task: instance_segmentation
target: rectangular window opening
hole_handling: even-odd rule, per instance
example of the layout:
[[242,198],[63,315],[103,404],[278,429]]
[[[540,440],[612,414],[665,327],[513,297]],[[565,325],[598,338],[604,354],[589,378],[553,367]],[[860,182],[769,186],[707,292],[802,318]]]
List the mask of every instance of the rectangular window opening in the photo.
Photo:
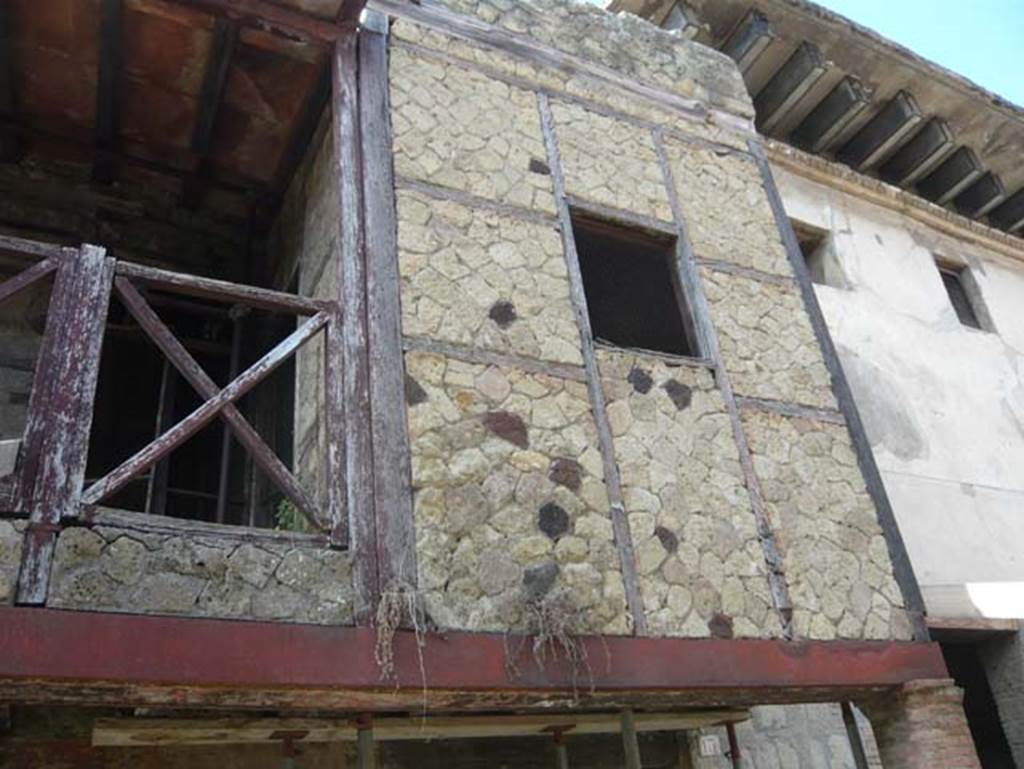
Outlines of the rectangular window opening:
[[937,267],[947,295],[960,323],[964,326],[980,330],[990,330],[987,321],[987,315],[981,305],[976,285],[970,272],[967,267],[940,260],[937,260]]
[[573,228],[591,326],[596,340],[615,346],[692,357],[701,357],[692,315],[676,264],[676,238],[656,235],[632,227],[600,221],[574,213]]

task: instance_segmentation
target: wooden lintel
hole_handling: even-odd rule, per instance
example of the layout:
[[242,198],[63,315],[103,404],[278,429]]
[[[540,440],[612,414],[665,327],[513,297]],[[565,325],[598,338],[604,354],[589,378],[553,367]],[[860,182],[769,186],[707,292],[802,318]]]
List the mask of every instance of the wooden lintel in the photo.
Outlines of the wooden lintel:
[[120,93],[119,83],[122,69],[123,51],[123,25],[124,7],[123,0],[102,0],[101,12],[96,100],[95,138],[97,155],[94,162],[92,175],[95,182],[107,184],[113,180],[114,161],[111,154],[115,151],[119,123]]
[[[270,743],[281,742],[274,734],[283,732],[306,733],[297,743],[355,742],[359,728],[353,720],[224,718],[216,719],[112,718],[94,721],[92,742],[94,746],[124,747],[146,745],[198,745]],[[373,719],[374,739],[387,741],[408,740],[460,739],[533,736],[548,738],[553,730],[560,729],[579,735],[618,733],[621,719],[617,713],[582,713],[555,715],[465,716],[420,718],[380,717]],[[663,713],[637,713],[634,717],[637,732],[673,731],[700,728],[747,720],[750,714],[746,709],[724,708]]]

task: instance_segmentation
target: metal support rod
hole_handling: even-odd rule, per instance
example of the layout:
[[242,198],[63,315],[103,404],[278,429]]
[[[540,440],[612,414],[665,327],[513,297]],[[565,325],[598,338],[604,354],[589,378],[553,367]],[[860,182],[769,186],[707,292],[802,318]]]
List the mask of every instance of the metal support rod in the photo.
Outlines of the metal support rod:
[[372,720],[372,714],[363,714],[356,721],[357,731],[357,769],[375,769],[376,765],[374,750],[374,744]]
[[[222,423],[222,437],[219,480],[218,484],[216,518],[218,523],[225,523],[230,477],[230,464],[233,435],[231,427],[226,423]],[[246,312],[245,308],[237,306],[232,308],[230,315],[232,322],[232,337],[228,381],[233,381],[237,376],[240,363],[241,345],[243,326],[243,319]]]
[[841,705],[842,715],[855,765],[856,769],[868,769],[868,764],[861,734],[851,703],[844,701]]
[[726,724],[727,737],[729,744],[729,756],[734,769],[740,769],[741,765],[741,752],[739,747],[734,724],[730,722]]
[[[164,358],[160,384],[159,401],[154,432],[154,439],[163,434],[172,425],[177,377],[177,373],[168,358]],[[154,466],[148,477],[145,513],[163,516],[166,511],[169,471],[169,459],[164,458]]]
[[622,736],[625,755],[625,765],[626,769],[642,769],[639,747],[636,728],[633,711],[630,709],[623,709],[621,713]]

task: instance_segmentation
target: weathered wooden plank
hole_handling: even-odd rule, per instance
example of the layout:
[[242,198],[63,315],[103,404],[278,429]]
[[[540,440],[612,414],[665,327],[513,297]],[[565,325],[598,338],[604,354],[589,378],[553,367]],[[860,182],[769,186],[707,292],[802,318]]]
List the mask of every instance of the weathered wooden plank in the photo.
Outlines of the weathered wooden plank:
[[618,208],[597,203],[578,196],[567,194],[566,199],[571,210],[600,220],[623,223],[639,229],[660,235],[676,236],[676,231],[673,224],[655,218]]
[[359,89],[363,168],[362,172],[367,286],[370,399],[371,404],[374,494],[377,528],[378,571],[381,588],[399,585],[415,587],[418,583],[413,512],[410,448],[406,411],[400,301],[401,282],[399,273],[388,77],[388,19],[377,12],[367,12],[359,36]]
[[785,637],[792,637],[792,607],[785,578],[782,561],[775,540],[760,484],[743,428],[731,383],[722,358],[708,303],[697,271],[695,254],[688,233],[688,228],[679,197],[675,177],[664,146],[663,134],[655,130],[652,134],[678,231],[677,243],[679,250],[678,269],[685,285],[703,346],[702,353],[715,362],[715,378],[728,414],[761,546],[768,572],[767,579],[775,608]]
[[331,526],[331,542],[336,547],[350,547],[350,522],[347,510],[347,469],[345,459],[346,444],[344,436],[345,425],[343,359],[343,323],[340,311],[335,311],[328,326],[324,347],[324,391],[325,395],[324,414],[326,434],[326,455],[328,519]]
[[[152,309],[134,286],[122,276],[116,279],[117,292],[125,306],[158,347],[185,378],[207,402],[199,410],[241,381],[243,374],[222,390],[217,386]],[[232,402],[237,397],[225,402],[219,413],[259,467],[270,477],[314,526],[323,527],[315,504],[290,471],[264,441]],[[308,320],[249,369],[249,373],[263,362],[272,362],[272,367],[264,371],[245,389],[250,389],[280,364],[327,323],[329,317],[327,313],[319,313]],[[182,427],[180,423],[151,443],[149,447],[165,443],[173,430]],[[166,456],[180,440],[167,447],[160,456]],[[153,463],[148,463],[137,469],[133,476]],[[88,499],[91,505],[103,498]],[[128,459],[120,468],[125,468],[133,459]],[[206,419],[196,429],[200,429],[210,420]],[[122,480],[122,484],[132,476],[128,475]]]
[[407,190],[426,195],[437,200],[451,201],[470,208],[482,209],[535,224],[558,227],[557,217],[541,212],[510,204],[501,203],[460,190],[440,186],[417,180],[399,176],[394,184],[398,190]]
[[47,258],[26,269],[9,279],[0,283],[0,303],[15,295],[47,275],[56,270],[60,262],[56,257],[47,257]]
[[117,274],[156,288],[160,288],[191,296],[241,304],[249,307],[284,313],[298,313],[310,315],[323,311],[330,311],[334,305],[333,301],[316,299],[268,289],[188,274],[174,272],[127,262],[117,262]]
[[788,416],[811,419],[836,424],[845,425],[846,421],[841,411],[816,408],[803,405],[762,398],[743,396],[736,396],[736,403],[739,408],[760,411]]
[[518,369],[531,373],[546,375],[582,382],[586,381],[586,371],[582,367],[562,363],[541,361],[536,359],[485,350],[483,349],[417,337],[405,336],[402,342],[404,350],[426,352],[478,364],[493,365]]
[[[327,323],[328,315],[319,313],[306,321],[294,332],[278,344],[228,385],[211,396],[200,406],[156,440],[149,444],[87,489],[82,500],[84,504],[95,504],[119,489],[133,477],[151,466],[205,426],[215,417],[248,392],[292,355],[304,343]],[[268,474],[275,473],[274,479],[298,507],[307,514],[313,524],[320,527],[326,525],[315,517],[315,506],[283,465],[273,463],[273,453],[252,429],[237,411],[237,416],[229,421],[239,439],[253,454],[254,458]],[[153,338],[186,379],[197,386],[201,379],[195,380],[194,360],[182,347],[169,344],[164,333],[154,328]],[[122,284],[118,289],[127,306],[130,299]],[[136,318],[142,323],[145,316],[140,313]],[[134,313],[138,308],[128,308]]]
[[[358,726],[350,719],[226,717],[203,719],[132,718],[99,718],[93,722],[92,742],[94,746],[125,747],[136,745],[198,745],[275,743],[281,740],[272,736],[276,732],[306,733],[299,742],[315,743],[357,740]],[[374,737],[382,741],[491,738],[500,737],[549,736],[557,732],[569,732],[573,735],[615,734],[621,731],[621,717],[613,713],[584,713],[550,714],[539,713],[524,715],[477,715],[413,717],[377,716],[373,722]],[[677,712],[635,713],[634,720],[635,732],[675,731],[705,727],[748,718],[749,712],[742,709],[719,708]]]
[[39,397],[31,396],[26,439],[27,452],[23,464],[19,500],[30,512],[30,531],[26,538],[22,570],[19,579],[17,599],[22,604],[45,604],[49,578],[49,566],[56,537],[56,526],[63,519],[76,515],[84,481],[93,403],[99,370],[100,355],[115,261],[107,257],[103,248],[85,245],[79,250],[75,259],[64,262],[54,289],[53,300],[34,382],[41,390]]
[[587,384],[601,452],[610,507],[610,515],[614,538],[619,557],[627,604],[633,618],[635,635],[647,635],[647,622],[640,591],[631,533],[624,505],[620,478],[614,454],[614,446],[594,346],[594,341],[573,230],[571,215],[566,196],[564,176],[550,104],[547,96],[541,92],[537,95],[542,129],[553,183],[573,306],[580,334]]
[[336,152],[334,168],[339,192],[338,231],[338,282],[342,312],[341,346],[342,386],[345,419],[344,442],[346,507],[349,519],[350,547],[354,554],[353,571],[357,602],[355,613],[358,623],[368,623],[377,605],[380,588],[377,560],[377,534],[374,510],[374,485],[372,459],[370,386],[369,377],[364,217],[358,83],[358,34],[354,31],[337,39],[332,58],[332,122]]
[[59,245],[4,235],[0,235],[0,251],[9,251],[24,254],[39,256],[48,258],[52,257],[59,260],[65,256],[66,247]]
[[906,609],[914,626],[914,637],[918,640],[928,640],[924,602],[900,531],[873,454],[872,448],[814,290],[807,267],[760,141],[751,140],[748,145],[757,162],[768,198],[813,329],[832,380],[832,388],[840,409],[846,420],[847,427],[867,489],[875,505],[879,522],[886,540],[895,578],[900,587]]
[[199,97],[198,111],[191,144],[193,171],[185,180],[182,195],[182,204],[188,208],[195,208],[198,204],[204,188],[203,176],[213,137],[217,117],[227,81],[231,59],[238,44],[239,28],[238,23],[222,18],[216,18],[201,91]]
[[757,269],[719,260],[698,258],[697,264],[715,271],[731,274],[790,288],[795,288],[796,282],[791,276],[768,273]]
[[117,138],[120,121],[120,80],[122,72],[123,50],[123,37],[122,33],[124,10],[123,0],[102,0],[98,48],[99,52],[96,97],[96,120],[95,127],[96,157],[93,164],[92,177],[95,182],[109,184],[113,179],[114,159],[112,153],[116,151]]

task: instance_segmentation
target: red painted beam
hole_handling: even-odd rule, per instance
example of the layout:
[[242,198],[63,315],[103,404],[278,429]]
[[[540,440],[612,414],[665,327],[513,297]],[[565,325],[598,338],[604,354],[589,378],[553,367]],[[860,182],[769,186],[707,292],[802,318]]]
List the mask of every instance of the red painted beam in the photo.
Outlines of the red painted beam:
[[[0,683],[53,682],[131,686],[156,685],[226,689],[300,689],[368,691],[393,689],[394,683],[381,682],[374,658],[374,629],[60,611],[19,607],[0,607]],[[717,688],[739,690],[872,688],[896,685],[911,680],[948,676],[938,644],[898,642],[786,642],[782,641],[613,637],[587,640],[594,690],[601,692],[664,692]],[[423,653],[427,688],[457,692],[562,692],[573,689],[573,673],[565,665],[549,664],[542,671],[525,658],[518,675],[511,676],[506,664],[506,642],[501,635],[453,632],[429,636]],[[401,632],[395,640],[398,686],[417,692],[423,685],[413,637]]]

